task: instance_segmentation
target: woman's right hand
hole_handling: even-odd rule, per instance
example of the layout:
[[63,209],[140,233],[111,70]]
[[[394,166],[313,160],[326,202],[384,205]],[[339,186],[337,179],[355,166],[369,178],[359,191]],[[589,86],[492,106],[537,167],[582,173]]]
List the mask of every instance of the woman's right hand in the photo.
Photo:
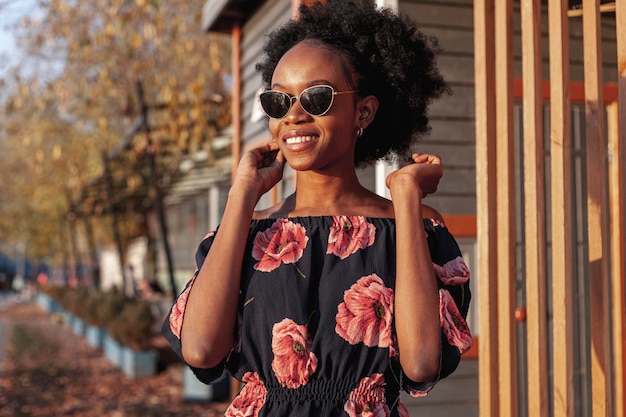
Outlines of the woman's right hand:
[[248,191],[256,193],[256,198],[258,199],[267,192],[282,179],[285,159],[277,144],[273,141],[259,147],[252,149],[244,154],[239,163],[233,183],[233,189],[244,191]]

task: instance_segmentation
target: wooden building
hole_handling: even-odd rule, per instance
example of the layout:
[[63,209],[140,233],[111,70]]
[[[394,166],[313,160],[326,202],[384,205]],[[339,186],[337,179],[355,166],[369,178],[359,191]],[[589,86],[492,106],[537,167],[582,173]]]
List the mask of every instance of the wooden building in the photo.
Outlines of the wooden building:
[[[543,0],[379,0],[379,5],[393,7],[414,17],[425,33],[436,36],[443,51],[438,61],[441,71],[454,93],[431,106],[432,134],[417,145],[419,151],[441,154],[445,165],[444,178],[437,193],[428,197],[428,203],[442,212],[451,231],[456,235],[472,272],[474,297],[469,320],[476,342],[473,349],[465,355],[457,372],[442,382],[425,398],[405,400],[412,416],[624,416],[624,213],[625,167],[623,154],[626,120],[624,106],[626,83],[626,30],[616,30],[626,25],[626,2]],[[204,30],[228,33],[232,37],[233,99],[232,161],[234,167],[242,151],[269,139],[268,128],[255,99],[262,82],[254,67],[261,57],[264,34],[296,15],[300,0],[207,0],[203,9]],[[385,196],[384,179],[392,167],[381,164],[359,172],[361,182]],[[261,200],[262,208],[293,192],[294,176],[287,168],[283,181]]]

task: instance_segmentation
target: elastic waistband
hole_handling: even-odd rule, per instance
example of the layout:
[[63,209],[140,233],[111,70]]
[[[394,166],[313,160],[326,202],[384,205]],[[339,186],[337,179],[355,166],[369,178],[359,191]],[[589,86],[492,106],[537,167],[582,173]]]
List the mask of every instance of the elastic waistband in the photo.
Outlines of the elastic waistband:
[[343,403],[347,400],[351,391],[356,382],[349,380],[326,380],[314,380],[298,388],[292,389],[286,388],[278,384],[272,384],[266,383],[267,395],[267,401],[282,401],[295,402],[320,401]]

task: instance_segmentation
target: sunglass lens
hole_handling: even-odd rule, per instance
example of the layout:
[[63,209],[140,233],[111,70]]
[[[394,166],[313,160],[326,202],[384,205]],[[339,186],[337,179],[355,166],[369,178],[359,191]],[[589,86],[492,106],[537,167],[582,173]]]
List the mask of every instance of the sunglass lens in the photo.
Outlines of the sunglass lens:
[[300,103],[304,110],[314,116],[321,116],[327,112],[332,104],[333,94],[333,89],[329,86],[314,86],[303,91],[300,97]]
[[276,91],[268,91],[262,93],[259,98],[262,107],[265,112],[269,117],[274,118],[281,118],[285,116],[288,112],[290,108],[291,102],[289,95],[285,93],[280,92]]

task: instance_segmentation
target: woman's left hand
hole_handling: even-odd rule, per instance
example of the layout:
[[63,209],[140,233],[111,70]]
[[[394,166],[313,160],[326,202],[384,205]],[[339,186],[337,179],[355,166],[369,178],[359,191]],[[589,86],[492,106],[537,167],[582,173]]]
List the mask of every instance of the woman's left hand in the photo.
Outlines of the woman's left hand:
[[400,180],[409,181],[414,184],[421,192],[422,198],[432,193],[436,192],[439,182],[443,175],[443,164],[440,157],[432,154],[425,154],[413,153],[408,163],[388,175],[386,179],[386,186],[391,190],[392,186]]

